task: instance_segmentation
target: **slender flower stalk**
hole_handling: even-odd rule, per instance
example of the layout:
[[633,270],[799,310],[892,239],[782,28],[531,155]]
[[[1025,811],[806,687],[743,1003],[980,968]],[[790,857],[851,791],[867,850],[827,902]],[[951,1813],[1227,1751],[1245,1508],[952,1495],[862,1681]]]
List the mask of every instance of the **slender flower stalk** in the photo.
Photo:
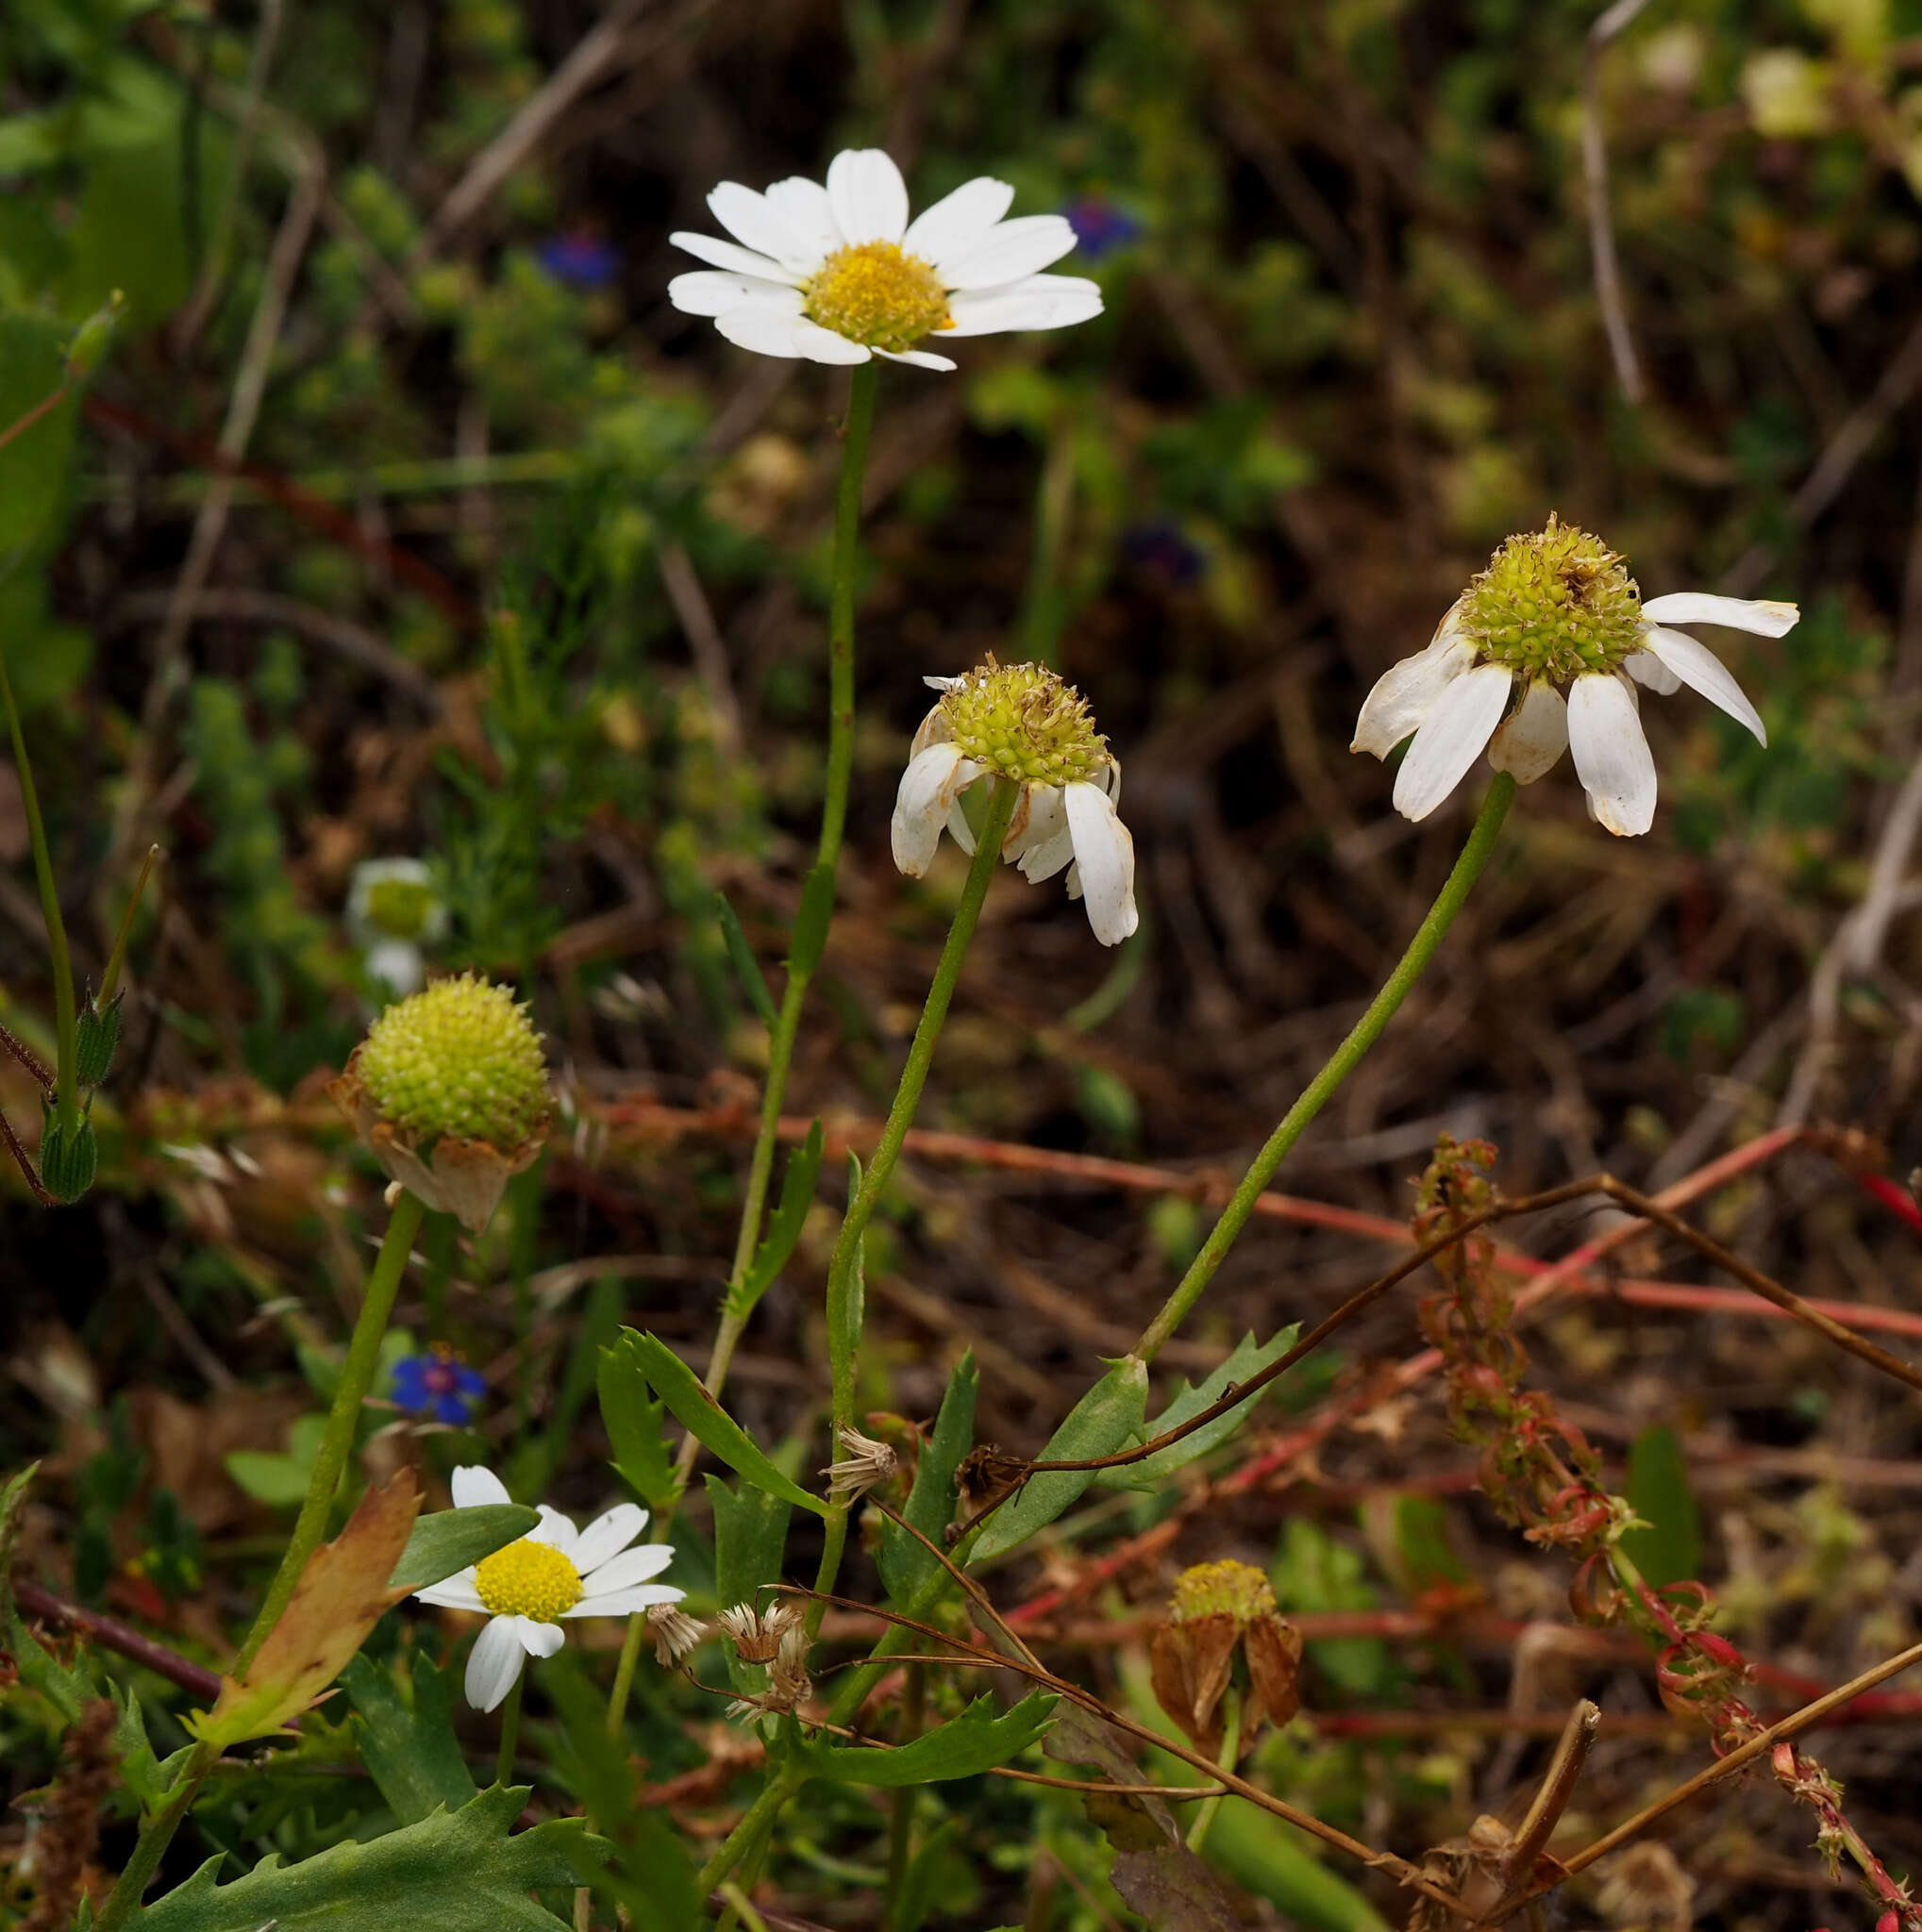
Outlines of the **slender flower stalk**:
[[1515,792],[1516,778],[1503,772],[1492,783],[1462,854],[1397,965],[1356,1024],[1274,1130],[1247,1171],[1189,1269],[1131,1353],[1144,1361],[1152,1360],[1195,1306],[1253,1212],[1255,1205],[1293,1145],[1377,1040],[1428,964],[1488,861]]

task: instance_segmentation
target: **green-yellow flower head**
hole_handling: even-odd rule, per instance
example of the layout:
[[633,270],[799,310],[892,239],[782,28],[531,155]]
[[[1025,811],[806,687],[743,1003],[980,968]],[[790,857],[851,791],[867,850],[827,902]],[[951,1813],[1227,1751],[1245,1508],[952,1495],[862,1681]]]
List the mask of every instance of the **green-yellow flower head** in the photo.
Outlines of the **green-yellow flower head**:
[[1080,694],[1051,671],[1034,664],[1000,665],[991,660],[955,681],[940,701],[954,741],[965,757],[992,772],[1020,783],[1061,787],[1075,782],[1100,783],[1112,758]]
[[1231,1558],[1191,1567],[1178,1578],[1170,1606],[1171,1619],[1178,1624],[1216,1615],[1230,1617],[1241,1626],[1278,1613],[1277,1598],[1268,1578],[1258,1569]]
[[1563,684],[1582,675],[1612,671],[1643,647],[1645,626],[1638,589],[1619,556],[1588,532],[1562,523],[1551,513],[1545,530],[1509,538],[1472,582],[1458,608],[1456,630],[1478,643],[1480,656],[1525,676]]
[[417,941],[423,937],[439,905],[432,886],[424,879],[393,874],[373,881],[366,894],[365,919],[368,925],[382,934],[399,940]]
[[546,1072],[539,1036],[510,991],[471,974],[442,980],[387,1008],[375,1022],[356,1058],[355,1070],[367,1096],[386,1122],[423,1141],[446,1137],[487,1143],[503,1151],[517,1149],[540,1130],[550,1108]]
[[836,249],[803,287],[803,314],[817,325],[858,343],[896,353],[907,350],[930,333],[952,326],[946,291],[931,265],[892,241],[870,241]]

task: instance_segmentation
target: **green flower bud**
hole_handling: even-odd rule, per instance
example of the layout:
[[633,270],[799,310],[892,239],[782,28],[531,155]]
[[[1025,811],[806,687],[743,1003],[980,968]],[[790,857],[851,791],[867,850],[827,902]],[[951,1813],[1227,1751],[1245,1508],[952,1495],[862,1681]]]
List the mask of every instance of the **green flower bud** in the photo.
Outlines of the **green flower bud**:
[[83,1115],[75,1120],[71,1133],[62,1134],[57,1106],[51,1101],[44,1103],[39,1162],[42,1183],[47,1192],[65,1205],[78,1200],[92,1188],[97,1174],[98,1159],[97,1145],[91,1121]]
[[125,297],[117,289],[110,295],[107,303],[79,325],[67,350],[64,374],[67,383],[84,382],[90,378],[105,356],[116,328]]
[[124,993],[116,993],[102,1009],[91,995],[77,1019],[75,1036],[76,1080],[83,1087],[96,1087],[104,1082],[111,1067],[121,1033],[121,1009]]

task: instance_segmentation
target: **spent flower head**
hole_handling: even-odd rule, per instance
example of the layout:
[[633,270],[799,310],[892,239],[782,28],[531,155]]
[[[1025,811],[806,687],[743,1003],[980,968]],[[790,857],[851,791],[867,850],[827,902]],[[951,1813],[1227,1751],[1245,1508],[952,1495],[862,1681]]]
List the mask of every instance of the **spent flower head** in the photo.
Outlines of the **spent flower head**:
[[1134,859],[1132,839],[1117,814],[1121,770],[1079,693],[1050,670],[1032,664],[1001,665],[991,658],[965,675],[925,679],[943,694],[916,732],[892,819],[892,846],[897,868],[912,877],[926,874],[944,829],[971,855],[976,842],[959,801],[980,779],[999,775],[1022,789],[1000,855],[1034,882],[1066,869],[1069,896],[1085,899],[1092,928],[1103,944],[1115,944],[1137,929],[1138,915],[1133,897]]
[[1540,778],[1570,750],[1593,816],[1618,836],[1645,833],[1652,823],[1657,789],[1654,762],[1639,717],[1639,689],[1668,695],[1685,682],[1767,743],[1762,719],[1719,658],[1673,623],[1710,623],[1780,638],[1798,621],[1796,605],[1680,591],[1644,601],[1622,558],[1596,537],[1551,515],[1544,530],[1509,538],[1443,618],[1428,649],[1393,666],[1374,686],[1362,708],[1351,748],[1382,758],[1413,734],[1393,789],[1396,808],[1412,820],[1423,819],[1450,793],[1485,748],[1492,767],[1526,784]]
[[551,1114],[551,1098],[539,1035],[509,990],[469,974],[435,983],[383,1011],[328,1091],[392,1176],[429,1207],[453,1212],[474,1232],[485,1227],[509,1179],[537,1158]]
[[898,1465],[897,1454],[889,1444],[867,1436],[848,1424],[838,1428],[837,1438],[843,1456],[819,1473],[829,1478],[829,1501],[836,1504],[849,1503],[894,1475]]
[[[646,1511],[627,1502],[608,1510],[582,1530],[560,1511],[540,1504],[541,1523],[526,1536],[441,1582],[414,1592],[419,1601],[490,1616],[470,1654],[464,1680],[468,1703],[484,1711],[495,1708],[517,1680],[526,1657],[551,1657],[565,1641],[560,1620],[591,1616],[622,1617],[682,1600],[682,1590],[650,1581],[668,1566],[674,1550],[665,1544],[634,1544],[648,1520]],[[452,1488],[456,1509],[511,1501],[501,1479],[484,1467],[465,1466],[454,1471]]]
[[1158,1702],[1198,1746],[1213,1754],[1220,1748],[1226,1726],[1220,1707],[1228,1690],[1238,1678],[1247,1694],[1244,1749],[1261,1720],[1285,1725],[1299,1707],[1298,1673],[1303,1647],[1298,1633],[1279,1616],[1273,1588],[1263,1573],[1237,1560],[1223,1560],[1189,1568],[1178,1579],[1171,1600],[1169,1621],[1153,1631],[1150,1641],[1151,1677]]
[[852,365],[877,357],[936,370],[953,370],[953,360],[917,345],[929,340],[1070,325],[1100,313],[1102,295],[1092,280],[1040,273],[1076,246],[1076,230],[1059,214],[1005,219],[1015,191],[1007,183],[982,176],[961,186],[911,222],[908,193],[897,166],[884,152],[847,150],[833,158],[824,185],[799,175],[776,182],[763,194],[727,181],[709,195],[709,207],[734,242],[683,230],[669,239],[712,267],[675,277],[669,298],[683,312],[713,318],[719,333],[739,345],[767,355]]

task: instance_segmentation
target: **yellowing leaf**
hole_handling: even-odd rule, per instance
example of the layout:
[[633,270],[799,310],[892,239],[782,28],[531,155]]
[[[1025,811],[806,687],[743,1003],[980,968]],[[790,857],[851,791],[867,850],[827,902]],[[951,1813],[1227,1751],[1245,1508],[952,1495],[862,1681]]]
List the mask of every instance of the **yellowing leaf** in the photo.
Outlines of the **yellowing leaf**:
[[359,1649],[381,1614],[409,1592],[389,1586],[420,1508],[421,1493],[412,1473],[405,1470],[384,1488],[368,1490],[337,1540],[313,1550],[284,1612],[242,1678],[223,1677],[221,1693],[210,1712],[189,1719],[189,1728],[203,1740],[221,1749],[278,1731],[317,1702]]

